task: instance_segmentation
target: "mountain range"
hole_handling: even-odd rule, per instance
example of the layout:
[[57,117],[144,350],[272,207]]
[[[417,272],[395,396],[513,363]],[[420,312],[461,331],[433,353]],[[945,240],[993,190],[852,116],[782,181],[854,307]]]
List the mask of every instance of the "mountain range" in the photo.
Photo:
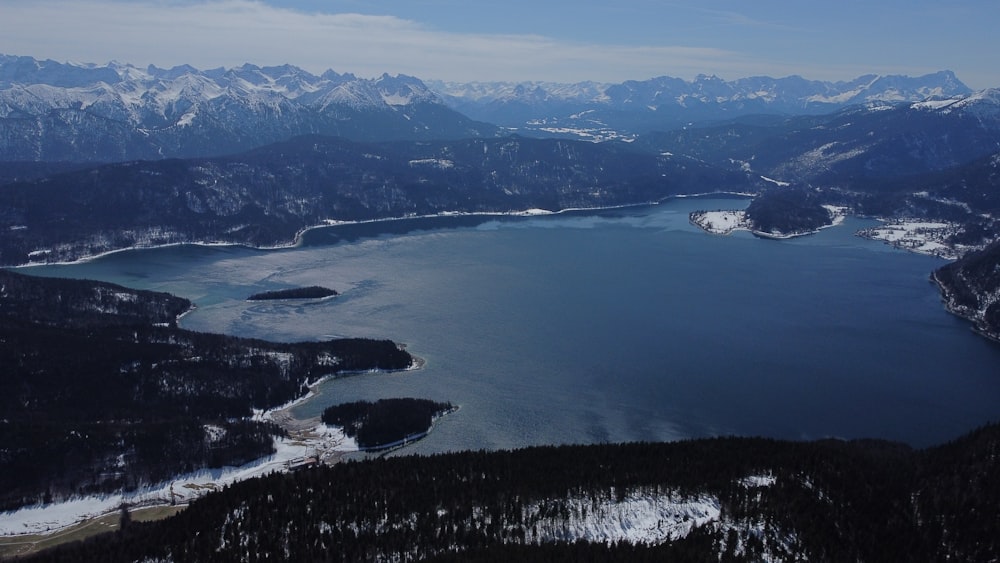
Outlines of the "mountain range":
[[609,84],[587,82],[568,84],[539,82],[527,83],[494,82],[472,83],[428,82],[429,86],[451,107],[475,119],[548,136],[560,134],[602,139],[673,129],[687,124],[728,119],[757,114],[797,115],[830,113],[849,106],[874,102],[911,102],[965,95],[973,92],[949,70],[918,77],[866,75],[851,80],[835,82],[808,80],[799,76],[776,78],[760,76],[727,81],[715,76],[700,75],[691,81],[665,76],[646,80]]
[[462,138],[495,135],[497,127],[475,122],[446,107],[421,81],[404,75],[362,79],[328,70],[319,77],[292,66],[262,67],[247,64],[236,68],[201,71],[186,65],[163,70],[152,66],[143,69],[116,63],[100,66],[39,61],[28,57],[0,56],[0,161],[112,161],[217,155],[241,151],[304,134],[321,134],[363,140]]
[[0,161],[80,161],[99,162],[176,157],[219,156],[306,134],[321,134],[361,141],[451,139],[494,136],[513,129],[528,136],[564,136],[594,140],[630,138],[639,133],[671,129],[687,123],[714,121],[755,114],[824,114],[856,103],[916,101],[966,95],[972,91],[947,70],[917,78],[867,75],[847,82],[810,81],[797,76],[782,78],[756,77],[730,81],[701,75],[692,81],[666,77],[617,84],[467,83],[426,82],[404,74],[366,79],[329,70],[318,76],[292,65],[260,67],[248,63],[238,67],[201,70],[185,65],[167,69],[111,63],[105,65],[66,63],[0,54]]

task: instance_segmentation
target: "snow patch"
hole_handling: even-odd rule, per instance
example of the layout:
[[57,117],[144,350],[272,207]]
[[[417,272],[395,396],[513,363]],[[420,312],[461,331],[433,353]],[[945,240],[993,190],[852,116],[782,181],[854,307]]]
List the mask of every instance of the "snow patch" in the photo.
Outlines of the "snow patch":
[[634,544],[656,545],[684,537],[696,527],[719,519],[721,512],[719,499],[706,494],[686,498],[676,494],[637,491],[616,500],[614,493],[603,499],[577,498],[542,501],[525,506],[522,512],[528,539],[537,543],[586,541],[609,544],[622,541]]
[[760,178],[765,181],[771,183],[780,187],[786,187],[792,185],[788,182],[776,180],[762,175],[761,174]]
[[202,427],[205,433],[205,438],[208,442],[213,443],[220,441],[227,433],[225,428],[217,425],[207,424]]
[[754,488],[769,487],[775,484],[777,480],[775,476],[770,474],[763,474],[761,475],[750,475],[740,480],[740,484],[746,488]]
[[697,211],[690,214],[690,221],[706,231],[714,234],[727,235],[736,230],[750,230],[750,223],[746,216],[745,211],[739,210],[718,210],[716,211]]
[[440,159],[428,158],[426,159],[417,159],[409,161],[409,166],[413,167],[426,166],[435,167],[441,169],[449,169],[454,167],[454,162],[446,159]]
[[386,104],[393,106],[405,106],[410,104],[412,100],[412,96],[408,95],[404,95],[397,93],[391,94],[383,92],[382,97]]

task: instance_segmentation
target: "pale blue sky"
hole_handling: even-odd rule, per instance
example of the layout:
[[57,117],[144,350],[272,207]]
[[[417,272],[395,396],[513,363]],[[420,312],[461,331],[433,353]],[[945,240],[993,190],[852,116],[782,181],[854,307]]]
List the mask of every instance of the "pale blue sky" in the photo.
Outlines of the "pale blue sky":
[[249,62],[262,65],[291,63],[316,73],[328,69],[370,77],[386,72],[411,74],[421,78],[465,81],[480,80],[620,81],[666,75],[690,79],[701,73],[732,79],[755,75],[786,76],[794,73],[811,79],[842,80],[869,73],[917,75],[949,68],[972,88],[1000,87],[999,51],[993,39],[1000,17],[998,0],[841,0],[833,2],[758,0],[605,0],[492,0],[488,2],[445,0],[0,0],[0,49],[2,53],[103,64],[111,60],[168,67],[186,63],[203,69]]

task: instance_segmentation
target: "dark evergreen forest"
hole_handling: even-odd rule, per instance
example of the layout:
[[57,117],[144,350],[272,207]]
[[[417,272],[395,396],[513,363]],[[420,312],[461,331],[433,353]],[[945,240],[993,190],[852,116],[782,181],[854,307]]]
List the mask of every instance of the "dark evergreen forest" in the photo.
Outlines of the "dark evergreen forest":
[[[716,438],[667,443],[542,447],[515,451],[465,452],[426,457],[378,458],[245,481],[200,499],[172,519],[155,523],[133,523],[125,530],[43,553],[31,561],[123,561],[146,560],[199,561],[537,561],[995,561],[1000,555],[1000,479],[1000,426],[992,424],[944,446],[915,451],[904,445],[873,440],[794,442],[749,438]],[[721,514],[678,539],[650,545],[551,541],[575,510],[598,510],[598,505],[617,502],[637,492],[649,497],[666,496],[680,500],[709,497],[717,499]],[[769,483],[753,485],[749,476],[769,476]]]
[[932,277],[941,290],[949,311],[971,320],[980,332],[1000,341],[1000,301],[996,300],[1000,292],[1000,241],[991,244],[981,251],[970,252],[959,260],[945,265],[935,271]]
[[134,290],[101,282],[31,277],[0,269],[0,510],[82,494],[134,488],[199,468],[238,465],[273,452],[273,437],[282,431],[272,424],[250,421],[252,410],[272,408],[304,395],[308,383],[328,375],[375,369],[402,369],[410,366],[413,358],[391,341],[344,339],[319,342],[277,343],[188,331],[177,328],[176,317],[191,308],[191,302],[168,294]]
[[408,438],[415,438],[429,430],[435,417],[454,408],[450,403],[440,403],[425,399],[402,398],[376,400],[375,402],[359,401],[331,406],[324,410],[321,418],[324,423],[343,427],[348,436],[355,438],[361,449],[377,449],[387,447]]
[[746,211],[746,215],[753,225],[754,229],[765,233],[788,234],[810,232],[833,223],[829,212],[825,209],[818,193],[802,188],[779,188],[765,191],[752,200]]
[[254,294],[248,297],[248,300],[254,301],[265,300],[297,299],[320,299],[340,295],[335,290],[319,286],[311,286],[307,287],[268,291]]

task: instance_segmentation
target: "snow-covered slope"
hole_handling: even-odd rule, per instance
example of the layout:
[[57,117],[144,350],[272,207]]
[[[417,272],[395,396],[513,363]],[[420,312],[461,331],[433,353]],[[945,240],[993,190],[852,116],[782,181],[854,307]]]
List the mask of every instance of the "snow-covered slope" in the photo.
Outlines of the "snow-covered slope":
[[451,138],[492,135],[494,127],[474,123],[448,108],[417,78],[400,75],[365,79],[329,71],[317,76],[291,65],[260,67],[248,64],[229,69],[221,68],[204,71],[185,65],[167,69],[111,63],[104,66],[48,61],[0,55],[0,160],[112,160],[174,156],[203,156],[244,150],[297,135],[315,133],[343,136],[360,140]]
[[730,81],[703,74],[690,81],[666,76],[622,83],[480,82],[466,83],[424,82],[412,76],[384,74],[371,80],[329,71],[318,76],[291,65],[264,67],[247,64],[232,68],[201,70],[185,65],[167,69],[136,66],[114,62],[103,65],[41,61],[32,58],[0,55],[0,160],[110,161],[142,158],[195,157],[231,153],[305,134],[317,133],[359,140],[442,139],[495,135],[499,130],[489,123],[536,135],[581,138],[590,140],[631,139],[638,133],[674,129],[691,122],[715,121],[756,114],[819,114],[858,104],[924,103],[930,108],[946,107],[972,92],[948,70],[920,77],[867,75],[841,82],[812,81],[795,75],[783,78],[751,77]]

